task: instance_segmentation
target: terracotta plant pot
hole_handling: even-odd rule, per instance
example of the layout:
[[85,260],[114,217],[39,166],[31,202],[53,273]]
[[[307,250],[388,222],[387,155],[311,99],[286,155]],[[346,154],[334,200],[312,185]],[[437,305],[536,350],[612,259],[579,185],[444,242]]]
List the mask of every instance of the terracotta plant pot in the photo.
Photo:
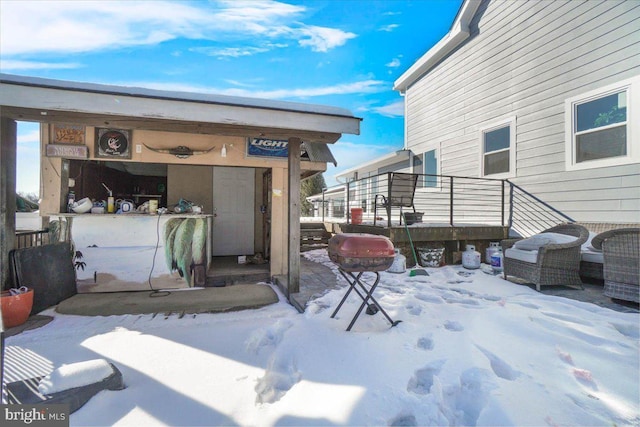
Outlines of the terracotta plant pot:
[[26,322],[32,309],[34,292],[33,289],[29,289],[27,292],[16,295],[12,295],[7,291],[2,291],[0,298],[3,327],[5,329],[21,325]]

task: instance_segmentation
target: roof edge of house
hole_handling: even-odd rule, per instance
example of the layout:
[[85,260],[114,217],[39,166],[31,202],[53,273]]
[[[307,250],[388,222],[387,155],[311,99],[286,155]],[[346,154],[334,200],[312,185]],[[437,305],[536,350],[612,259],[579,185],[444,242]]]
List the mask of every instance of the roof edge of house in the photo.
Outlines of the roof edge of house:
[[360,169],[374,165],[378,163],[383,164],[386,162],[400,158],[400,159],[404,157],[409,158],[412,152],[410,149],[402,149],[393,151],[382,156],[375,158],[370,161],[359,165],[345,170],[333,176],[337,180],[347,176]]
[[470,34],[469,29],[469,25],[482,0],[464,0],[464,1],[455,19],[449,32],[435,45],[430,49],[394,82],[393,89],[402,93],[417,80],[432,68],[437,62],[467,39]]

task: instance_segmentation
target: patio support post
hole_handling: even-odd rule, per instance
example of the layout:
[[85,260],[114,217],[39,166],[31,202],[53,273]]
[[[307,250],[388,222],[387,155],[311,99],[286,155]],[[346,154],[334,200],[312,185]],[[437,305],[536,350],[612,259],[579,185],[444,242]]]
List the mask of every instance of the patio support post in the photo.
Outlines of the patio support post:
[[505,199],[505,180],[502,180],[501,183],[501,223],[504,227],[505,217],[505,203],[504,205]]
[[513,201],[514,193],[514,185],[510,181],[506,181],[508,182],[510,187],[509,200],[509,212],[508,227],[511,228],[513,224],[513,209],[514,205]]
[[347,224],[350,224],[351,217],[350,214],[350,182],[349,180],[346,184],[346,200],[345,215]]
[[454,180],[453,176],[449,176],[450,184],[450,225],[453,226],[453,221],[454,213],[453,209],[454,201]]
[[388,226],[387,226],[390,230],[391,226],[391,199],[392,201],[391,194],[392,194],[391,189],[391,181],[392,173],[388,171],[387,176],[387,208],[386,206],[387,214],[387,218]]
[[10,118],[2,117],[0,120],[0,289],[4,290],[9,288],[10,275],[9,254],[15,245],[15,229],[16,195],[17,123]]
[[325,202],[325,198],[326,188],[323,188],[322,193],[322,203],[321,207],[322,211],[322,221],[324,224],[325,220],[325,208],[326,210]]
[[301,166],[300,162],[301,156],[301,139],[294,137],[288,139],[288,169],[289,173],[288,182],[289,195],[288,204],[288,224],[289,228],[288,251],[288,295],[299,293],[300,289],[300,217],[301,213],[300,204],[300,178]]

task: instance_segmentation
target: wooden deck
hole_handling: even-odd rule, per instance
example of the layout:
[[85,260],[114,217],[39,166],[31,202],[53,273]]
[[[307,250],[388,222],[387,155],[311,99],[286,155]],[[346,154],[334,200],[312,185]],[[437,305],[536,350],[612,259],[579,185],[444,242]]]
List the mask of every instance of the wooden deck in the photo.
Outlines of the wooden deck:
[[411,254],[411,241],[416,249],[422,247],[429,248],[444,247],[446,260],[448,264],[459,262],[461,258],[461,252],[465,250],[466,244],[473,244],[482,255],[491,242],[500,241],[509,237],[509,227],[497,225],[475,224],[468,224],[452,225],[437,223],[416,223],[407,227],[398,225],[390,227],[386,227],[378,225],[364,224],[357,225],[342,223],[325,223],[325,227],[332,233],[363,233],[386,236],[390,239],[396,248],[400,248],[401,252],[407,257],[407,264],[413,265]]

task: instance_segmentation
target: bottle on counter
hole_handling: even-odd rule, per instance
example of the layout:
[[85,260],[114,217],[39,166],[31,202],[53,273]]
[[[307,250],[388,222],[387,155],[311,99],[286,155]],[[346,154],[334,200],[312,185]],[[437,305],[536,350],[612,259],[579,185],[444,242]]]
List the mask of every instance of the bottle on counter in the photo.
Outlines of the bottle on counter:
[[114,197],[110,196],[108,197],[107,206],[107,213],[114,213],[115,211],[115,204]]
[[74,191],[69,191],[68,195],[67,212],[69,213],[73,213],[73,206],[75,202],[75,195]]

